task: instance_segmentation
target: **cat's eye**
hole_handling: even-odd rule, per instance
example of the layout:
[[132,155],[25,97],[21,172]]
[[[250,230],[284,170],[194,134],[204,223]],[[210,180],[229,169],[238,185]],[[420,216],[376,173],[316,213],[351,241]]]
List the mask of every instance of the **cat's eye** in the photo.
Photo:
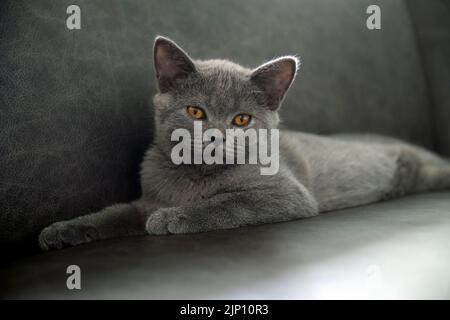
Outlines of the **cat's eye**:
[[187,113],[193,118],[196,120],[201,120],[205,118],[206,116],[205,112],[201,108],[194,106],[187,106],[186,109]]
[[248,125],[251,119],[251,115],[243,113],[236,115],[233,119],[233,124],[237,126],[244,126]]

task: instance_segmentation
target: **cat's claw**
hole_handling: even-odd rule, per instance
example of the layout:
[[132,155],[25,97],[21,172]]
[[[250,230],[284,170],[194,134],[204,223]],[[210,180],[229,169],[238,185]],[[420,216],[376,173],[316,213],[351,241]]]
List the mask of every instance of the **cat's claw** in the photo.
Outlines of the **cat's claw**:
[[189,218],[184,214],[177,208],[161,208],[149,216],[149,217],[146,223],[146,230],[148,234],[155,235],[180,234],[185,233],[194,232],[189,226]]
[[61,222],[57,222],[49,226],[42,230],[39,236],[39,245],[41,249],[46,251],[54,249],[61,249],[65,247],[77,245],[90,242],[98,239],[98,233],[96,229],[92,227],[80,225],[65,221]]

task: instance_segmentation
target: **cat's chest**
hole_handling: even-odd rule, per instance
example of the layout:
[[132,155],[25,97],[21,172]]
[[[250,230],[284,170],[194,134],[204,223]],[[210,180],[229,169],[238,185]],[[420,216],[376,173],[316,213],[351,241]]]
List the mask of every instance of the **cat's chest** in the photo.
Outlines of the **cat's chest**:
[[155,168],[151,168],[146,173],[142,175],[141,180],[143,197],[150,201],[154,201],[169,206],[177,206],[196,203],[204,200],[220,192],[224,189],[224,182],[220,181],[217,177],[193,177],[187,174],[169,170],[162,170]]

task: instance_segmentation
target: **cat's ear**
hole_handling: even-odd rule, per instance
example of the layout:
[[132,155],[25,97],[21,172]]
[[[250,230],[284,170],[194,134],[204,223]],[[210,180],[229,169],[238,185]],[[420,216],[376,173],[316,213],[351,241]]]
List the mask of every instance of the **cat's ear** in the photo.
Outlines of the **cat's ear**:
[[165,37],[157,36],[154,43],[154,64],[158,83],[160,91],[164,93],[176,87],[176,82],[180,79],[186,78],[190,74],[196,71],[194,64],[189,56],[173,41]]
[[266,97],[267,105],[271,110],[275,110],[279,108],[284,97],[287,91],[295,78],[300,62],[298,58],[294,56],[285,56],[270,61],[253,70],[250,80],[254,83],[262,90]]

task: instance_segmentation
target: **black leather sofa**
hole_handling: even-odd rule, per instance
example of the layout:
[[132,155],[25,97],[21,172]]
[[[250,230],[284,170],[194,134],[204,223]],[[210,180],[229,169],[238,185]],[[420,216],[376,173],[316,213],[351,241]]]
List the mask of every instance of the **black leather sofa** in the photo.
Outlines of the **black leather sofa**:
[[[282,109],[283,127],[322,134],[342,132],[375,132],[404,138],[450,157],[450,5],[448,1],[354,0],[251,0],[211,1],[102,0],[48,1],[2,0],[0,4],[0,242],[4,258],[0,266],[0,298],[405,298],[450,298],[450,192],[430,193],[332,213],[307,220],[192,235],[116,239],[48,253],[37,252],[37,236],[40,230],[51,223],[95,211],[109,204],[133,200],[139,196],[139,163],[152,138],[152,97],[156,88],[152,66],[152,40],[158,33],[173,38],[197,58],[228,58],[252,67],[276,55],[299,54],[304,63]],[[82,268],[82,290],[67,290],[66,285],[66,267],[74,263]],[[371,3],[381,7],[382,30],[366,29],[366,9]],[[66,9],[71,3],[81,7],[81,30],[68,30]]]

